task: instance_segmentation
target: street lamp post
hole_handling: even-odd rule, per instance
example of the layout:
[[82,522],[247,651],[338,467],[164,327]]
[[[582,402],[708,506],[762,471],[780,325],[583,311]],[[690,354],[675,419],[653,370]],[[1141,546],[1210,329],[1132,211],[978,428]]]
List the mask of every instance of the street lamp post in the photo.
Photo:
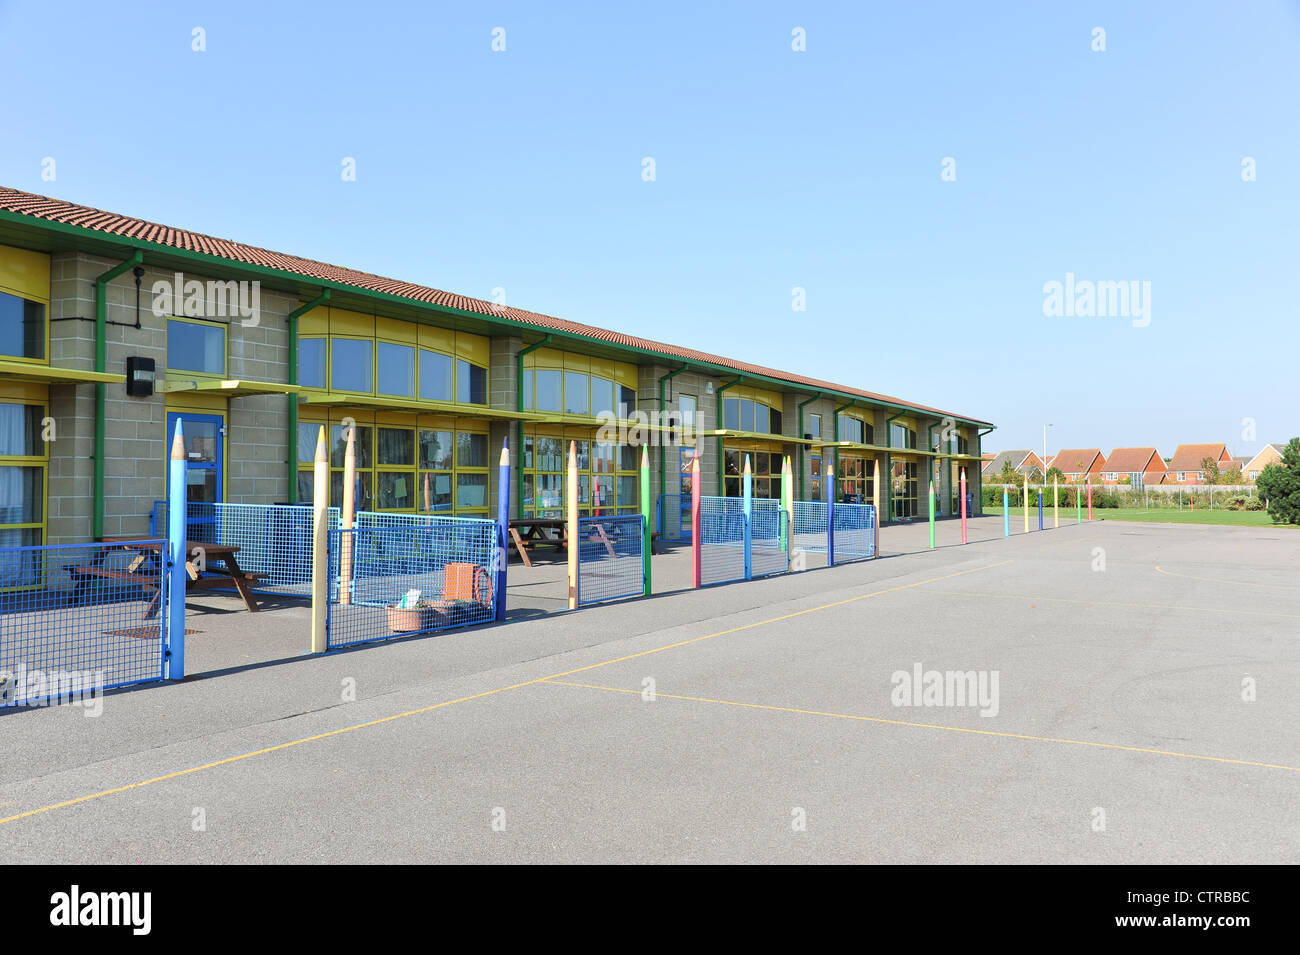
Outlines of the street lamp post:
[[1047,429],[1054,426],[1054,424],[1049,423],[1043,425],[1043,439],[1042,476],[1043,486],[1045,489],[1046,483],[1046,472],[1048,468],[1047,455]]

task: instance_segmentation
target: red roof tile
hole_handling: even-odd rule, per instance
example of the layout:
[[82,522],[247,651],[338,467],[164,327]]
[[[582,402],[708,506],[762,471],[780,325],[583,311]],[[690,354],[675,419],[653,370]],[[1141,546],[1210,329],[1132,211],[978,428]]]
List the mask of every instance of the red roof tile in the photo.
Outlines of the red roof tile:
[[582,335],[615,345],[652,351],[679,359],[719,366],[741,373],[773,378],[806,389],[822,389],[982,424],[987,422],[881,394],[627,334],[463,296],[431,288],[191,232],[0,186],[0,210],[45,221],[74,225],[111,235],[202,253],[214,257],[404,298],[439,307],[450,308],[516,322],[563,334]]
[[1226,451],[1226,444],[1218,444],[1195,444],[1179,445],[1167,466],[1169,471],[1197,471],[1201,470],[1203,458],[1209,457],[1218,461]]
[[1164,464],[1154,447],[1135,447],[1131,448],[1115,448],[1107,459],[1105,468],[1106,472],[1131,473],[1146,471],[1154,455],[1154,465],[1148,470],[1155,471],[1164,470]]

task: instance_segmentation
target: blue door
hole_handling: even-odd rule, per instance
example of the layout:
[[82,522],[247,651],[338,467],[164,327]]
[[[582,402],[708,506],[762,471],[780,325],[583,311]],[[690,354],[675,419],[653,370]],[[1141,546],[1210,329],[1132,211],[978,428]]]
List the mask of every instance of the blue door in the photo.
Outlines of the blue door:
[[223,501],[224,416],[186,412],[168,412],[165,438],[165,458],[170,458],[172,438],[177,420],[182,420],[187,460],[187,536],[190,540],[214,541],[216,509],[210,506]]

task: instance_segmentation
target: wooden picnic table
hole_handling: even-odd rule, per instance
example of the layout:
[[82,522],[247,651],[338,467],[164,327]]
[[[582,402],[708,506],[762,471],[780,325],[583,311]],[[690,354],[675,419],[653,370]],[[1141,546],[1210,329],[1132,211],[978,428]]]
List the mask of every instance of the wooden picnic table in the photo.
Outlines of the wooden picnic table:
[[[240,551],[239,546],[218,544],[202,541],[186,541],[186,592],[206,590],[233,584],[250,612],[258,612],[259,607],[249,584],[264,578],[265,574],[243,572],[234,555]],[[103,550],[93,564],[71,569],[74,574],[137,584],[154,595],[145,611],[145,620],[157,615],[163,592],[159,589],[161,550],[163,545],[147,538],[131,537],[102,537],[101,542],[124,544],[128,550],[136,552],[125,571],[102,566],[107,552]],[[223,565],[223,570],[213,570],[209,565],[214,562]],[[149,573],[140,570],[147,565],[151,566]]]
[[[551,546],[567,551],[568,543],[567,527],[569,522],[563,518],[521,518],[508,521],[508,529],[515,548],[526,566],[532,567],[529,551],[538,546]],[[614,546],[603,524],[594,524],[593,529],[593,538],[603,543],[611,558],[615,556]],[[652,535],[652,545],[659,535]]]

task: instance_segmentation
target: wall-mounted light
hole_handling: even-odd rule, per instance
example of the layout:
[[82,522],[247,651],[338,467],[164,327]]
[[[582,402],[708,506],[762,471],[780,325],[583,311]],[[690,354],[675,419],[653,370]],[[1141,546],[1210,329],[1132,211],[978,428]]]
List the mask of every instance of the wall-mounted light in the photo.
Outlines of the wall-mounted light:
[[711,396],[714,392],[714,386],[712,380],[706,382],[706,394]]
[[126,368],[126,391],[128,395],[139,397],[149,397],[154,394],[156,377],[155,372],[155,359],[137,356],[127,357]]

